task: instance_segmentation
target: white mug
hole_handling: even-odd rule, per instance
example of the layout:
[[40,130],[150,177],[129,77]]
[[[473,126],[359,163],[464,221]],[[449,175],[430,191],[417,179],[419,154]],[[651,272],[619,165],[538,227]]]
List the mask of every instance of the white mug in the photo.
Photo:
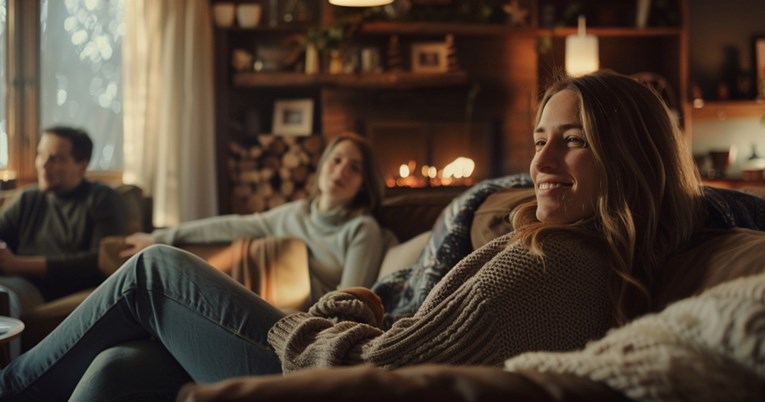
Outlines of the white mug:
[[237,6],[236,13],[236,18],[239,26],[245,28],[250,28],[258,26],[261,17],[262,11],[261,5],[257,4],[241,4]]
[[234,3],[216,3],[213,7],[213,18],[216,25],[220,27],[230,27],[233,25],[235,17],[235,11],[236,9]]

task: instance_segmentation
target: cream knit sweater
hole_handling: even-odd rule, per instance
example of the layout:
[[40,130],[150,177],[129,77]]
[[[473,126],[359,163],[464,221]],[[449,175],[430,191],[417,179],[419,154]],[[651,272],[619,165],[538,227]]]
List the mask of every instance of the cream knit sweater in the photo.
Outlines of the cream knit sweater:
[[388,368],[424,363],[440,363],[474,365],[500,365],[504,359],[528,351],[565,351],[583,347],[587,341],[599,338],[614,325],[612,304],[608,295],[609,265],[602,249],[568,234],[559,234],[545,240],[543,247],[546,254],[544,261],[518,244],[507,246],[509,234],[497,239],[466,257],[435,287],[414,317],[398,320],[388,332],[369,325],[371,316],[362,302],[341,291],[332,292],[324,296],[309,312],[292,315],[280,320],[270,331],[268,341],[280,356],[284,373],[310,367],[338,366],[366,363]]

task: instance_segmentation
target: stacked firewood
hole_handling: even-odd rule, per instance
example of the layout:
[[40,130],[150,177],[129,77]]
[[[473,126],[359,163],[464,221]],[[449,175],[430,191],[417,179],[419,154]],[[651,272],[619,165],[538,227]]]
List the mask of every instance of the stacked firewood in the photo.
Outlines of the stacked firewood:
[[245,144],[234,142],[230,143],[228,164],[233,192],[231,196],[233,213],[242,214],[265,211],[290,201],[307,198],[312,187],[320,157],[325,143],[321,136],[287,136],[263,135],[257,137],[255,142]]

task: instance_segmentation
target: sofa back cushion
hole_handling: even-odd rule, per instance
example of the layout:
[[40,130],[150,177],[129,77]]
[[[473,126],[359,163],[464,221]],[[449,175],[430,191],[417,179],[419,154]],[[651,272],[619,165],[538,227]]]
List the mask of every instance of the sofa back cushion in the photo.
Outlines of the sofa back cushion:
[[459,193],[445,190],[426,193],[409,194],[385,198],[382,205],[375,211],[374,215],[380,226],[391,230],[400,242],[404,242],[426,231],[430,231],[443,210]]
[[677,252],[669,258],[658,280],[655,298],[657,309],[661,309],[671,302],[697,294],[710,287],[737,278],[756,274],[765,271],[765,232],[746,229],[707,229],[696,235],[689,246]]
[[488,196],[475,212],[470,234],[471,238],[471,242],[474,250],[479,248],[494,239],[512,231],[512,226],[509,220],[511,211],[521,204],[534,200],[535,193],[533,188],[506,188],[498,191]]
[[396,245],[392,247],[388,248],[381,265],[377,279],[383,278],[390,274],[399,270],[407,268],[411,266],[417,261],[431,237],[431,231],[426,231],[405,242]]

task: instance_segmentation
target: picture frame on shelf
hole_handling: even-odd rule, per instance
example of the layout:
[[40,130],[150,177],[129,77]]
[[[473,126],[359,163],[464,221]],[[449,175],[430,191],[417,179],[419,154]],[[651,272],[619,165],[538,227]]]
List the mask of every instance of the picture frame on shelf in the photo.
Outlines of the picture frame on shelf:
[[753,38],[753,57],[754,75],[756,91],[756,97],[759,99],[765,99],[765,36],[757,36]]
[[411,71],[415,73],[440,73],[447,72],[449,67],[447,58],[448,52],[448,45],[444,42],[421,42],[417,43],[413,43],[411,47]]
[[272,128],[273,134],[277,135],[292,136],[307,136],[312,134],[314,101],[311,99],[290,99],[288,100],[275,100],[274,105]]

